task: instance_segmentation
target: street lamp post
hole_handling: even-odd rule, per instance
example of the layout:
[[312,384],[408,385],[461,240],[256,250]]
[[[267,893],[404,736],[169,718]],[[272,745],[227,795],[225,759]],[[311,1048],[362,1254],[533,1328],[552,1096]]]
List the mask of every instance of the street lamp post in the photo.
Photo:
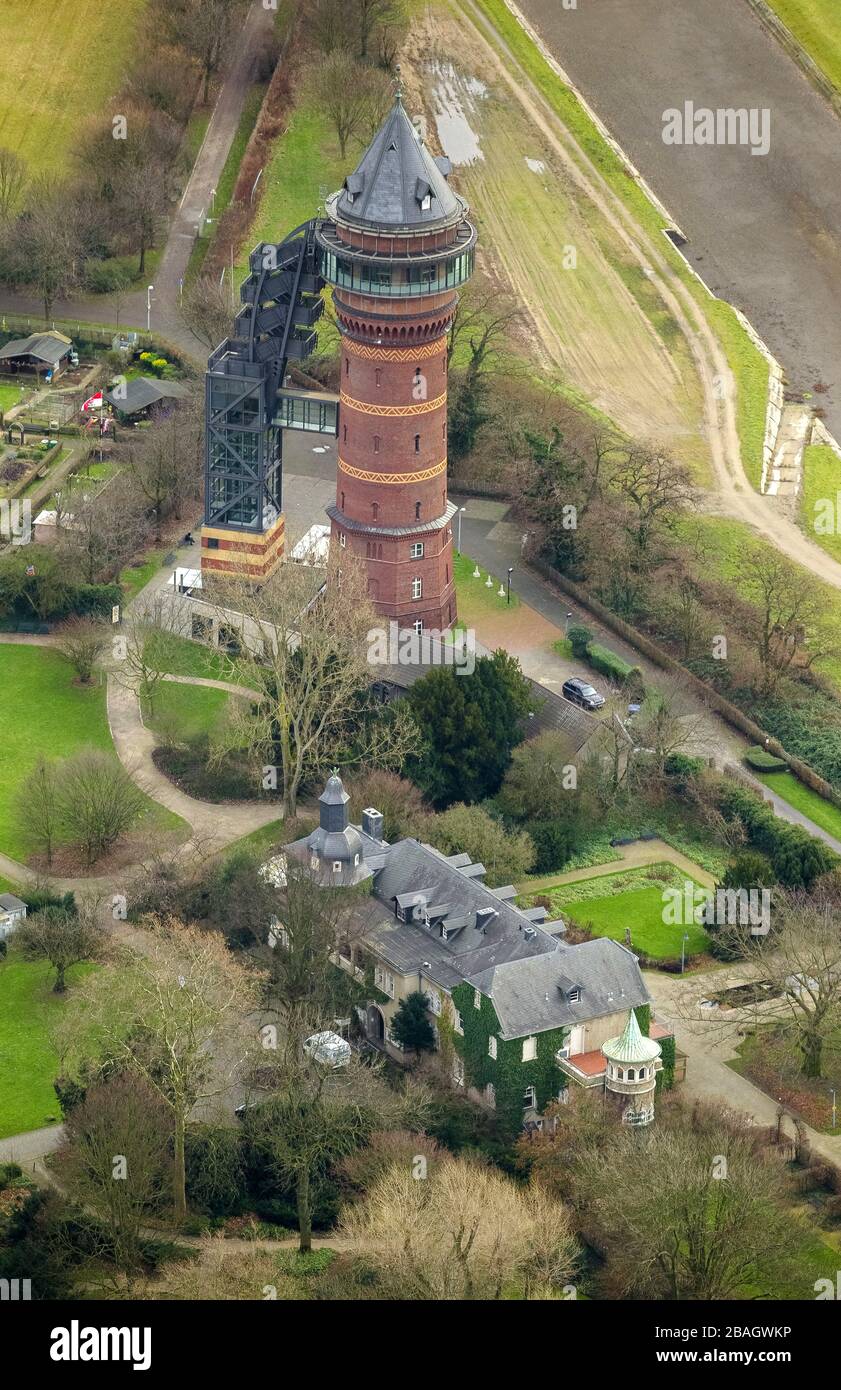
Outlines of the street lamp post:
[[151,324],[151,312],[152,292],[155,286],[150,284],[147,288],[147,332],[150,332]]
[[565,616],[565,636],[568,634],[569,626],[571,620],[573,616],[572,612],[567,612]]
[[508,567],[507,574],[507,602],[510,606],[511,586],[511,578],[513,571],[513,567]]
[[213,215],[215,208],[215,199],[217,190],[214,187],[211,191],[211,215]]
[[461,554],[461,529],[462,515],[466,509],[463,505],[458,511],[458,521],[457,544],[458,553]]

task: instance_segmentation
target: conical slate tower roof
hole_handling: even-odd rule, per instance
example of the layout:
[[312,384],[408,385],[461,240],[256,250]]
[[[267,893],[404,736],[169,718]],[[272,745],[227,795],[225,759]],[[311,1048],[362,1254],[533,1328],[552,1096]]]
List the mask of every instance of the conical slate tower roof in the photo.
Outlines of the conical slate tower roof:
[[623,1063],[646,1063],[660,1056],[661,1050],[659,1043],[642,1035],[634,1010],[630,1010],[628,1021],[622,1034],[605,1042],[601,1049],[606,1058],[614,1062]]
[[448,186],[444,170],[450,169],[448,160],[437,162],[422,142],[406,111],[399,93],[390,113],[367,149],[355,171],[347,177],[335,208],[342,220],[354,224],[400,229],[416,227],[422,230],[459,220],[465,215],[466,205]]

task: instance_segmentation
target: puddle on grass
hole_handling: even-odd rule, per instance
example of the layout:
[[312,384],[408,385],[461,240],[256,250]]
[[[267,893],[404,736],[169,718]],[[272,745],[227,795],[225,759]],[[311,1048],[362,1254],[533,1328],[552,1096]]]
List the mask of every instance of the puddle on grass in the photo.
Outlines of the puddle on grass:
[[434,63],[432,67],[433,81],[434,116],[438,138],[444,152],[454,166],[469,166],[484,158],[478,135],[471,125],[467,114],[475,110],[476,102],[487,95],[487,86],[478,79],[460,75],[451,64]]

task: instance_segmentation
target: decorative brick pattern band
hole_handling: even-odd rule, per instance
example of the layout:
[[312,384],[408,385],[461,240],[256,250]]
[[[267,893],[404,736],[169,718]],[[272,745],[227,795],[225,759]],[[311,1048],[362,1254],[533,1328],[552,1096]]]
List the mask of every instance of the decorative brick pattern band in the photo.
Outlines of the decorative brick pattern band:
[[341,393],[340,398],[341,404],[364,414],[382,417],[409,417],[418,416],[438,409],[446,404],[447,396],[446,390],[436,398],[407,405],[382,405],[360,401]]
[[343,348],[349,354],[366,360],[405,363],[410,363],[417,360],[438,355],[441,351],[441,334],[436,340],[419,343],[414,347],[405,349],[381,348],[361,344],[348,337],[343,337]]
[[447,471],[447,461],[446,457],[431,468],[410,472],[384,472],[359,469],[349,464],[339,456],[338,461],[338,468],[347,476],[366,482],[381,484],[399,484],[424,482]]

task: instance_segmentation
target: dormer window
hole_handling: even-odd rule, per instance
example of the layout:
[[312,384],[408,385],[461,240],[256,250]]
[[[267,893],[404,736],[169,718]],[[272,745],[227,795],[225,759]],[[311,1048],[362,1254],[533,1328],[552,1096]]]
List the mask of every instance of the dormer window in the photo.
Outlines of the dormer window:
[[351,204],[354,202],[355,194],[349,190],[347,192],[347,202]]
[[332,869],[334,873],[342,873],[342,861],[333,861]]
[[420,206],[422,211],[431,210],[431,195],[428,194],[422,198]]
[[567,997],[569,1003],[576,1003],[581,1001],[581,987],[575,987],[569,991]]
[[358,867],[359,863],[359,859],[360,857],[358,853],[357,852],[354,856],[354,867]]

